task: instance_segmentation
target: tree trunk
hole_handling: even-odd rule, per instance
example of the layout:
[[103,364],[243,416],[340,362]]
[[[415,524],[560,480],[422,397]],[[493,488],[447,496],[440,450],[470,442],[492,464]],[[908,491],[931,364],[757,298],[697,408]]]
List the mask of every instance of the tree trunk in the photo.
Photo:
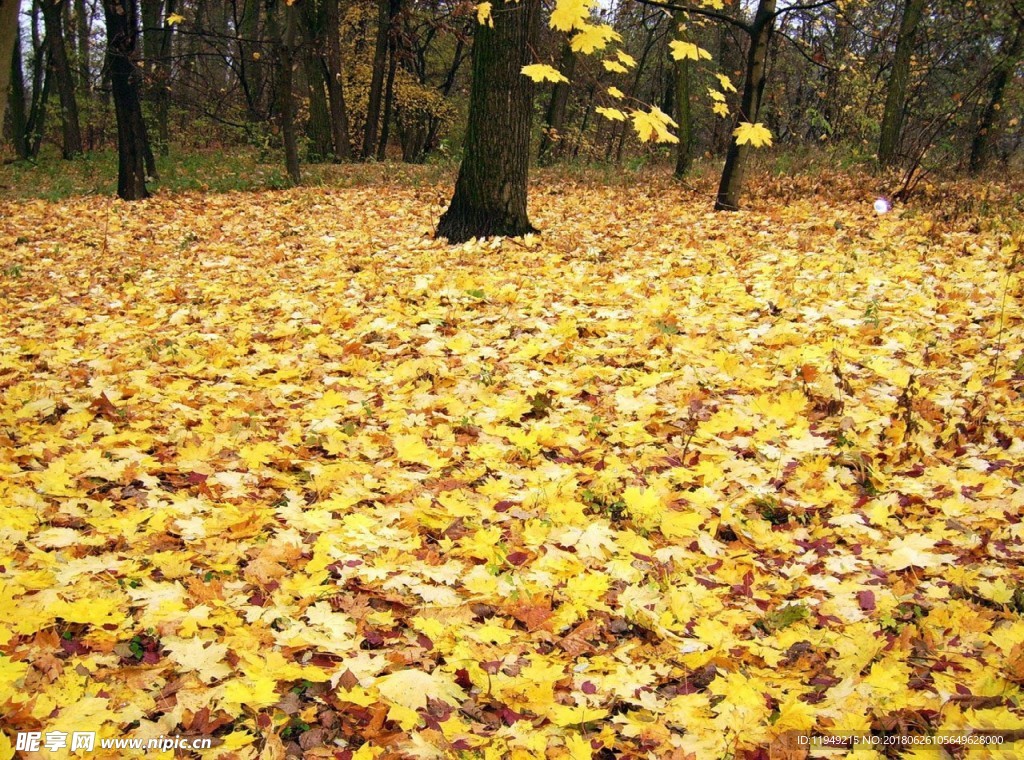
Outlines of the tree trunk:
[[295,7],[286,5],[283,9],[284,19],[283,29],[276,16],[276,0],[267,0],[267,30],[274,43],[277,74],[277,103],[279,126],[284,146],[286,170],[292,184],[297,185],[301,183],[293,88],[293,67],[295,59],[297,32],[297,21],[295,17]]
[[972,174],[977,174],[985,169],[989,161],[992,132],[996,125],[996,119],[1002,107],[1006,87],[1024,51],[1024,16],[1018,22],[1018,26],[1013,35],[1007,34],[1000,45],[998,59],[989,84],[989,97],[978,123],[970,154],[969,169]]
[[521,73],[522,66],[530,64],[538,33],[541,0],[496,3],[493,12],[494,28],[479,24],[475,30],[468,126],[463,157],[450,206],[440,219],[436,234],[458,244],[474,237],[516,236],[535,231],[527,216],[527,190],[533,93],[532,82]]
[[906,93],[910,71],[910,63],[913,51],[915,34],[922,16],[925,0],[906,0],[903,11],[890,77],[888,82],[885,106],[880,131],[880,138],[878,152],[878,165],[883,168],[891,166],[895,161],[899,144],[906,102]]
[[90,93],[92,89],[90,62],[91,41],[90,36],[90,23],[89,10],[85,0],[75,0],[75,23],[77,40],[79,85],[82,93]]
[[139,91],[139,77],[134,58],[137,43],[138,11],[136,0],[103,0],[107,37],[106,66],[109,72],[116,116],[118,136],[118,196],[125,200],[137,200],[149,196],[146,186],[147,167],[153,160],[143,119]]
[[18,16],[20,5],[20,0],[0,0],[0,129],[4,121],[4,110],[6,106],[8,89],[12,72],[11,63],[13,59],[15,41],[19,34]]
[[[757,123],[766,79],[766,65],[775,16],[776,0],[759,0],[753,23],[751,27],[750,42],[745,72],[744,88],[736,123],[743,122]],[[741,145],[733,138],[729,144],[714,210],[738,210],[743,187],[743,179],[750,145]]]
[[542,133],[539,151],[539,160],[543,163],[549,163],[561,152],[560,147],[565,139],[563,134],[568,100],[571,91],[571,81],[574,75],[577,58],[569,43],[565,42],[562,49],[559,70],[568,78],[570,82],[558,82],[554,84],[545,117],[545,127]]
[[322,58],[316,50],[308,48],[303,55],[303,64],[309,92],[309,119],[307,125],[307,134],[309,141],[307,156],[310,162],[319,163],[329,159],[333,153],[331,120],[325,86],[325,69]]
[[75,92],[74,78],[67,55],[63,33],[62,16],[63,6],[66,0],[43,0],[42,7],[50,64],[60,100],[62,131],[62,155],[66,160],[83,153],[80,124]]
[[326,4],[326,78],[331,120],[332,138],[335,160],[339,162],[350,160],[352,154],[349,133],[347,109],[344,98],[341,43],[340,38],[340,0],[325,0]]
[[169,151],[169,124],[170,47],[172,28],[164,19],[175,11],[174,0],[140,0],[143,26],[143,54],[145,73],[145,94],[148,101],[153,104],[157,122],[157,136],[159,152],[163,155],[167,155]]
[[9,93],[10,119],[13,144],[18,158],[24,160],[30,157],[28,137],[28,127],[26,109],[24,79],[21,55],[20,35],[16,35],[13,55],[11,57],[10,86]]
[[[673,68],[675,91],[674,95],[676,118],[679,125],[678,130],[679,142],[677,148],[674,176],[678,179],[682,179],[688,175],[692,165],[694,140],[690,96],[690,70],[689,59],[685,58],[674,62]],[[683,13],[676,12],[674,20],[678,27],[683,21]]]
[[397,20],[401,7],[401,0],[390,0],[390,12],[388,44],[389,62],[384,93],[383,115],[380,138],[377,149],[377,159],[383,161],[386,157],[386,152],[390,131],[390,124],[393,116],[394,106],[394,84],[398,60],[398,49]]
[[364,136],[361,154],[364,160],[373,156],[377,144],[383,87],[387,57],[390,14],[390,0],[378,0],[378,17],[374,56],[364,129]]

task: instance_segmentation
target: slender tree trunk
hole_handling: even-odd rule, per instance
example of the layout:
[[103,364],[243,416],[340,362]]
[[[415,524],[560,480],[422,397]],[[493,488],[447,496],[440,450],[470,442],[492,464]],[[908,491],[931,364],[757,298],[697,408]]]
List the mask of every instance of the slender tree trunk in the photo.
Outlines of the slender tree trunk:
[[437,234],[453,243],[463,242],[471,238],[501,235],[516,236],[535,231],[527,216],[527,191],[533,94],[532,82],[521,74],[522,67],[530,63],[537,39],[541,0],[506,1],[495,3],[493,11],[494,28],[479,24],[475,31],[469,117],[464,154],[450,206],[440,219]]
[[564,138],[563,134],[568,101],[571,90],[571,82],[574,75],[577,58],[569,43],[564,42],[560,59],[559,70],[568,78],[570,82],[558,82],[554,84],[545,117],[545,127],[542,133],[539,151],[539,160],[543,163],[549,163],[560,152],[559,147],[563,144]]
[[286,170],[293,185],[301,184],[293,86],[293,69],[295,58],[297,31],[297,24],[294,7],[285,5],[283,9],[284,18],[283,25],[278,22],[275,0],[267,0],[267,27],[269,35],[274,42],[277,77],[277,105],[279,124],[284,146]]
[[147,167],[153,160],[142,114],[139,90],[139,75],[134,58],[136,50],[138,22],[138,9],[135,0],[103,0],[107,37],[106,64],[110,77],[118,131],[118,196],[125,200],[137,200],[149,196],[146,186]]
[[79,85],[81,92],[88,94],[92,91],[92,85],[90,63],[91,46],[89,9],[85,0],[75,0],[75,24],[77,40]]
[[24,160],[30,157],[28,138],[24,79],[21,56],[21,40],[19,34],[15,38],[14,50],[11,60],[10,84],[9,95],[10,119],[13,144],[18,158]]
[[374,56],[368,100],[363,142],[361,154],[364,159],[371,157],[374,153],[377,144],[381,105],[390,27],[390,0],[378,0],[378,17]]
[[62,131],[62,154],[66,160],[83,153],[81,132],[75,90],[74,78],[67,55],[62,22],[62,13],[65,0],[42,0],[42,7],[50,64],[60,100]]
[[377,159],[383,161],[386,157],[386,150],[390,132],[390,126],[394,109],[394,83],[398,60],[398,18],[401,8],[401,0],[390,0],[390,11],[388,45],[389,59],[388,69],[384,91],[384,98],[381,133],[377,149]]
[[[751,30],[750,40],[741,105],[736,122],[757,123],[766,79],[766,65],[775,16],[776,0],[759,0]],[[733,138],[728,149],[715,205],[715,210],[738,210],[743,187],[743,181],[750,145],[741,145]]]
[[335,160],[339,162],[350,160],[352,156],[347,109],[344,97],[341,44],[340,35],[340,0],[325,0],[326,4],[326,61],[326,79],[330,111],[333,147]]
[[969,163],[969,169],[972,174],[977,174],[984,170],[989,162],[992,133],[996,126],[997,117],[1002,107],[1006,88],[1024,52],[1024,16],[1018,22],[1018,26],[1013,35],[1007,35],[1001,43],[997,62],[989,85],[988,100],[979,120],[972,145]]
[[886,101],[880,131],[880,138],[878,152],[878,165],[883,168],[890,166],[895,162],[899,145],[906,102],[906,92],[909,80],[911,59],[914,45],[914,39],[925,5],[925,0],[906,0],[904,7],[891,72],[887,87]]
[[19,35],[18,15],[20,6],[20,0],[0,0],[0,129],[4,121],[4,110],[6,106],[8,89],[12,72],[11,64],[16,39]]
[[325,68],[321,57],[314,49],[307,49],[303,56],[303,66],[309,93],[309,119],[307,125],[307,135],[309,142],[307,157],[310,162],[317,163],[327,160],[333,155],[331,116],[325,86]]
[[[673,62],[673,70],[675,91],[674,95],[676,118],[679,125],[678,130],[679,142],[677,148],[674,176],[680,180],[689,174],[693,160],[693,150],[694,140],[690,96],[690,68],[689,59],[685,58]],[[676,12],[674,20],[677,26],[683,22],[684,18],[682,13]]]
[[170,54],[172,27],[164,20],[174,12],[174,0],[140,0],[143,28],[143,53],[145,76],[144,96],[152,105],[156,116],[158,148],[162,155],[167,155],[169,151],[169,110]]

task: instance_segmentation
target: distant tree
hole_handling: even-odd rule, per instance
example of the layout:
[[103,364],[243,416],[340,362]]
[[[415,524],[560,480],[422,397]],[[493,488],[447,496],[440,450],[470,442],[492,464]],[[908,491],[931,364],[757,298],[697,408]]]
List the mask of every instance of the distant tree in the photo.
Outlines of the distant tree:
[[15,40],[19,33],[18,16],[20,5],[20,0],[0,0],[0,125],[3,124],[8,92],[12,70],[12,64],[15,45]]
[[910,65],[914,47],[914,41],[925,5],[925,0],[905,0],[903,5],[900,25],[886,91],[885,107],[880,129],[878,152],[878,165],[884,168],[892,165],[896,160],[905,113],[907,89],[910,75]]
[[140,73],[135,62],[138,22],[137,0],[103,0],[107,39],[105,66],[109,73],[117,123],[118,149],[118,196],[125,200],[138,200],[149,196],[146,184],[147,171],[151,176],[155,174],[155,166],[142,113],[139,88]]
[[500,0],[494,4],[492,14],[493,26],[479,24],[474,33],[472,75],[468,124],[463,156],[451,203],[439,222],[437,234],[455,244],[475,237],[516,236],[534,231],[527,214],[527,188],[533,103],[533,83],[522,74],[523,67],[531,63],[539,30],[540,0]]
[[997,119],[1002,108],[1007,87],[1024,54],[1024,11],[1013,8],[1016,14],[1015,23],[1008,23],[1003,28],[1003,37],[998,50],[997,59],[989,82],[986,101],[977,125],[971,147],[969,166],[971,173],[979,173],[988,165],[993,133],[996,129]]
[[53,80],[56,84],[60,101],[60,110],[62,129],[62,154],[65,160],[83,153],[83,147],[77,102],[75,92],[75,77],[68,58],[64,36],[62,17],[67,0],[42,0],[41,4],[45,27],[49,64],[52,69]]

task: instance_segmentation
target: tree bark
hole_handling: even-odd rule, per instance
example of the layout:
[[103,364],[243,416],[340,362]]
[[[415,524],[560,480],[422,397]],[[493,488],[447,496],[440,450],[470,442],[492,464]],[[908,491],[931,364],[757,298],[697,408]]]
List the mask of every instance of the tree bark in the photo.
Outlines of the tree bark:
[[135,0],[103,0],[107,37],[106,66],[109,72],[116,116],[118,136],[118,196],[125,200],[136,200],[148,197],[149,193],[146,187],[147,165],[154,163],[142,114],[139,92],[139,75],[134,58],[137,44],[138,10]]
[[11,64],[15,46],[15,41],[19,33],[18,16],[20,5],[20,0],[0,0],[0,127],[2,127],[7,101],[7,96],[12,70]]
[[286,170],[292,185],[301,185],[301,177],[298,153],[298,144],[295,117],[293,70],[295,59],[297,32],[297,23],[294,6],[285,5],[283,9],[284,18],[283,29],[276,16],[276,0],[267,0],[267,27],[269,35],[274,42],[277,76],[277,104],[279,124],[284,147]]
[[[745,71],[744,89],[736,122],[757,123],[766,79],[766,64],[775,17],[776,0],[759,0],[754,20],[750,29],[750,44]],[[729,144],[714,210],[738,210],[743,187],[743,180],[750,146],[746,144],[741,145],[733,138]]]
[[91,92],[92,88],[90,61],[90,55],[91,47],[89,10],[84,0],[75,0],[75,23],[77,40],[79,85],[82,92],[87,94]]
[[969,169],[972,174],[977,174],[985,169],[989,161],[992,134],[996,124],[997,116],[1001,110],[1006,88],[1024,52],[1024,16],[1018,22],[1018,27],[1012,35],[1008,34],[1001,42],[997,62],[989,86],[988,100],[979,120],[973,140],[969,162]]
[[548,163],[555,158],[564,142],[563,134],[568,101],[571,90],[571,82],[574,75],[577,58],[568,41],[563,44],[560,61],[559,70],[568,78],[570,82],[558,82],[554,84],[545,117],[545,127],[542,133],[539,151],[539,158],[542,163]]
[[880,131],[880,138],[878,152],[878,165],[883,168],[890,166],[895,162],[899,145],[906,102],[906,93],[910,71],[910,63],[913,51],[915,34],[922,16],[925,0],[906,0],[903,11],[890,77],[888,81],[885,106]]
[[26,110],[24,78],[22,66],[20,35],[16,35],[13,55],[11,57],[11,64],[9,97],[4,102],[9,102],[13,144],[18,158],[24,160],[30,157],[28,137],[28,124]]
[[535,231],[527,216],[527,191],[533,94],[532,82],[520,72],[522,67],[530,63],[538,34],[541,0],[496,3],[492,12],[494,28],[479,24],[475,31],[468,126],[463,157],[450,206],[440,219],[437,234],[454,244],[476,237],[516,236]]
[[328,96],[330,111],[334,157],[337,162],[348,161],[352,156],[347,109],[344,97],[341,44],[340,35],[340,0],[325,0],[326,4],[326,57],[325,61]]
[[381,132],[377,148],[377,159],[383,161],[386,157],[386,152],[390,131],[390,125],[394,109],[394,84],[398,60],[398,16],[401,10],[401,0],[390,0],[390,8],[388,46],[388,54],[389,62],[384,93]]
[[67,0],[42,0],[42,9],[50,64],[60,100],[62,131],[62,154],[64,159],[69,159],[81,154],[83,149],[78,109],[76,100],[74,78],[67,55],[62,22],[63,6]]
[[[674,175],[677,179],[685,178],[689,173],[692,166],[694,140],[690,96],[690,70],[689,59],[684,58],[673,62],[674,81],[675,89],[674,98],[679,141],[677,148]],[[675,20],[677,27],[682,21],[682,14],[676,13]]]
[[374,56],[368,99],[363,141],[361,154],[364,160],[373,156],[377,143],[385,69],[387,60],[388,42],[390,27],[390,0],[378,0],[378,17]]

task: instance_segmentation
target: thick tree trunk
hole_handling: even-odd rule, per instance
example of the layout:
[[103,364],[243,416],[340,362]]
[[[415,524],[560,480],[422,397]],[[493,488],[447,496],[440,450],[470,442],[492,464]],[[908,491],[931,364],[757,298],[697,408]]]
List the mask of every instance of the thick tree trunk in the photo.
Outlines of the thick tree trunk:
[[493,10],[494,28],[479,24],[475,31],[468,126],[463,157],[450,206],[440,219],[437,234],[454,244],[476,237],[516,236],[535,231],[527,216],[527,193],[533,89],[531,81],[521,73],[522,66],[530,64],[538,33],[540,0],[496,3]]
[[377,145],[382,96],[388,47],[388,38],[390,30],[390,10],[391,4],[389,0],[378,0],[378,17],[374,56],[368,99],[361,156],[365,159],[373,156]]
[[135,0],[103,0],[107,37],[106,64],[110,77],[118,131],[118,196],[125,200],[137,200],[149,196],[146,186],[147,166],[153,162],[141,109],[139,90],[139,77],[134,58],[137,43],[138,11]]
[[[746,66],[744,86],[740,109],[735,122],[757,123],[766,79],[766,65],[775,16],[776,0],[760,0],[751,29],[750,42]],[[728,149],[715,205],[715,210],[738,210],[743,187],[743,181],[750,145],[741,145],[733,138]]]
[[979,120],[972,145],[969,163],[969,169],[972,174],[977,174],[985,169],[989,161],[992,133],[996,126],[997,117],[1002,107],[1006,88],[1024,52],[1024,19],[1022,17],[1014,34],[1008,34],[1001,43],[997,62],[989,85],[988,100]]
[[377,150],[377,159],[383,161],[386,157],[386,152],[390,134],[390,127],[394,112],[394,85],[398,60],[397,17],[400,10],[400,0],[391,0],[391,14],[389,26],[391,30],[389,37],[389,61],[384,94],[381,132]]
[[883,168],[890,166],[895,162],[901,134],[906,102],[906,93],[910,71],[910,65],[914,44],[914,39],[925,5],[925,0],[906,0],[903,11],[890,77],[888,82],[885,106],[880,131],[880,138],[878,152],[878,165]]
[[24,81],[21,56],[20,34],[15,37],[14,51],[11,60],[9,99],[10,117],[13,144],[18,158],[23,160],[30,157]]
[[14,51],[16,38],[19,34],[18,19],[20,0],[0,0],[0,128],[2,128],[9,84],[12,71],[11,62]]
[[329,159],[333,153],[331,121],[325,85],[325,69],[321,56],[314,49],[307,49],[303,57],[303,64],[309,92],[309,119],[307,123],[307,135],[309,139],[307,157],[310,162],[319,163]]
[[326,39],[326,78],[330,111],[333,147],[335,160],[339,162],[350,160],[352,153],[350,141],[347,109],[344,97],[340,29],[340,0],[326,0]]
[[554,84],[545,117],[545,127],[542,133],[539,151],[539,158],[542,163],[548,163],[556,158],[561,151],[561,147],[564,143],[564,128],[568,101],[571,90],[571,82],[574,76],[577,58],[569,43],[564,42],[560,59],[559,70],[568,78],[570,82],[558,82]]
[[274,41],[277,76],[277,106],[279,123],[285,155],[286,170],[292,185],[301,185],[301,177],[298,153],[298,143],[295,116],[293,69],[295,58],[297,34],[297,21],[294,7],[285,5],[283,9],[284,18],[283,29],[276,16],[275,0],[267,0],[267,27],[270,37]]
[[63,6],[67,0],[43,0],[42,7],[50,64],[60,100],[62,131],[62,155],[66,160],[83,153],[81,132],[75,90],[74,78],[67,54],[63,31],[62,18]]
[[[690,96],[690,70],[689,59],[685,58],[673,62],[674,81],[675,89],[674,98],[679,141],[677,148],[674,175],[677,179],[682,179],[689,174],[693,160],[693,150],[694,140]],[[677,23],[681,21],[681,14],[677,14]]]
[[174,0],[140,0],[143,26],[143,57],[146,76],[145,83],[145,94],[148,101],[153,104],[157,123],[157,138],[159,150],[162,155],[167,155],[169,151],[169,99],[171,38],[172,28],[164,19],[175,11]]
[[75,24],[77,40],[79,86],[83,93],[90,93],[92,89],[90,62],[90,53],[91,49],[89,9],[84,0],[75,0]]

